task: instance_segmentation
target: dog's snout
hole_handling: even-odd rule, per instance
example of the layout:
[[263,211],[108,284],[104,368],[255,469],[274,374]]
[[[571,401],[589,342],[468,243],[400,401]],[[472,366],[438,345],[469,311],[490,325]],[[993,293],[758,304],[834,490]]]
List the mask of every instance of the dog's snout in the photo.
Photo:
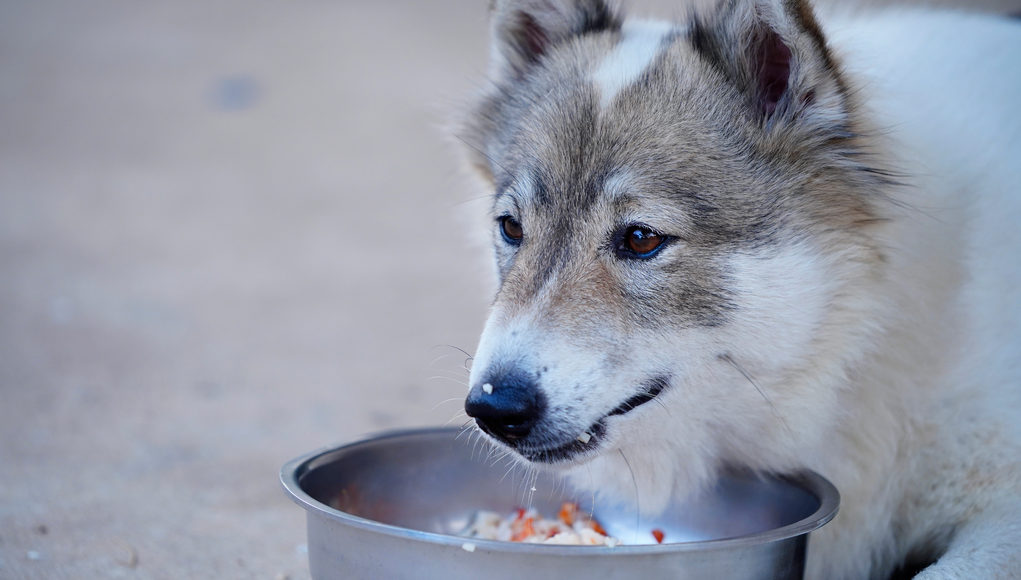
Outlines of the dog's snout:
[[492,377],[473,386],[465,402],[465,412],[474,419],[481,430],[509,444],[527,436],[539,421],[545,409],[545,400],[534,381],[513,374]]

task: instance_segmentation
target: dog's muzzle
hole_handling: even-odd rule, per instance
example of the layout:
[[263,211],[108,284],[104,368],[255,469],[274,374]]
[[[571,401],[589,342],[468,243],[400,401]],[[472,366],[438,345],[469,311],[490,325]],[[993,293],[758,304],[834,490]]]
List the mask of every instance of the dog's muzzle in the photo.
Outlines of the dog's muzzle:
[[465,411],[476,423],[480,430],[518,452],[524,458],[537,463],[555,463],[572,460],[579,455],[597,448],[606,433],[606,419],[626,414],[657,397],[668,386],[669,380],[663,376],[647,381],[637,393],[606,413],[581,432],[565,430],[566,425],[552,425],[546,418],[548,402],[538,384],[528,376],[513,371],[508,373],[493,373],[472,387],[465,401]]

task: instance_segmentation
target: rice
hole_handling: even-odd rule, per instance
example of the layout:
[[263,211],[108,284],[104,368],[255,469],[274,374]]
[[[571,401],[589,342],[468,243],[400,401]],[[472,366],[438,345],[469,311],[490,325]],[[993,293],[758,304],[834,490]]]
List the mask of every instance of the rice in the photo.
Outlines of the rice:
[[527,509],[521,508],[507,515],[491,511],[478,511],[472,522],[464,531],[462,535],[472,538],[503,541],[568,545],[617,546],[620,542],[616,538],[609,536],[599,523],[588,514],[580,510],[578,504],[571,502],[564,502],[555,520],[543,517],[533,508]]

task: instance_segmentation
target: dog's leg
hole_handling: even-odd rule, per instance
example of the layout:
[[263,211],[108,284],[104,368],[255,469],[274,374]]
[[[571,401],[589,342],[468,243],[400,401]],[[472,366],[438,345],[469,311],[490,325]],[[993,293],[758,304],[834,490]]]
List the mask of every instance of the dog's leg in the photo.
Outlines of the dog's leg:
[[1010,505],[993,506],[971,520],[956,533],[948,549],[940,559],[916,576],[916,580],[938,580],[965,579],[1004,580],[1021,578],[1021,497],[1013,497],[1002,503]]

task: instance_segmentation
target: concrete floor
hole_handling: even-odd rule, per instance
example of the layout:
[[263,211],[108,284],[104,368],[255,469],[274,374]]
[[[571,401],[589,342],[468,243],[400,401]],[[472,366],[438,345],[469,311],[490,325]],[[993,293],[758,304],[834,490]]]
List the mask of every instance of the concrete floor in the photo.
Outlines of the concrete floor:
[[321,446],[391,427],[445,423],[460,409],[463,355],[451,347],[473,349],[485,313],[488,255],[467,243],[464,202],[479,195],[460,173],[460,152],[447,144],[443,117],[484,71],[485,8],[432,2],[177,2],[158,4],[100,0],[93,2],[7,2],[0,10],[0,475],[0,577],[5,578],[265,578],[306,576],[303,513],[283,495],[276,474],[285,460]]
[[486,1],[215,0],[141,4],[130,0],[0,2],[0,578],[307,578],[303,512],[284,497],[276,474],[286,460],[316,448],[387,428],[442,424],[458,416],[466,374],[460,349],[473,350],[491,289],[488,252],[469,231],[484,191],[461,172],[460,152],[447,136],[446,119],[480,83],[485,67]]

